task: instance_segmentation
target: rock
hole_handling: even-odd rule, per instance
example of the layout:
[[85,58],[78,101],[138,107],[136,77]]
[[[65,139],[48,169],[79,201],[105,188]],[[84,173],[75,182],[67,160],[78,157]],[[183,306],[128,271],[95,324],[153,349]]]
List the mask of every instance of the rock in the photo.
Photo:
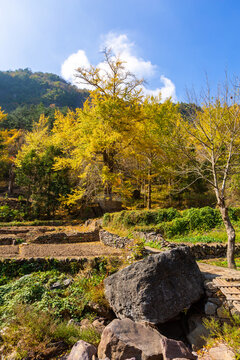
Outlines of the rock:
[[90,320],[86,318],[82,320],[81,319],[80,326],[81,324],[81,329],[87,329],[93,326],[92,325],[92,324]]
[[92,312],[96,313],[99,316],[106,318],[110,320],[113,320],[115,317],[115,315],[113,311],[108,307],[91,301],[88,304],[88,309]]
[[205,280],[204,283],[204,288],[209,291],[211,292],[215,292],[217,291],[217,287],[216,286],[213,282],[209,280]]
[[205,305],[205,306],[204,310],[206,315],[214,315],[216,311],[217,307],[217,305],[213,303],[208,301]]
[[[238,311],[234,306],[233,308],[230,310],[232,315],[234,316],[235,315],[240,316],[240,311]],[[233,307],[235,304],[236,303],[238,305],[240,303],[233,301]]]
[[42,244],[47,244],[62,243],[66,243],[67,241],[67,237],[66,233],[62,232],[58,232],[54,233],[47,233],[43,235],[38,235],[34,238],[33,238],[31,242],[33,243]]
[[209,334],[209,330],[206,329],[202,322],[201,316],[197,315],[194,315],[189,318],[188,323],[190,332],[187,334],[187,338],[192,347],[193,350],[198,350],[202,348],[205,344],[206,342],[203,337],[207,337]]
[[210,349],[209,350],[209,355],[211,360],[234,360],[235,358],[235,356],[232,350],[224,344],[221,344],[217,346]]
[[137,360],[151,360],[158,359],[169,360],[178,358],[189,359],[197,359],[187,348],[182,342],[168,339],[160,334],[158,331],[149,326],[146,326],[140,323],[136,323],[129,319],[125,319],[121,320],[115,319],[104,329],[98,349],[98,355],[99,359],[106,359],[106,357],[112,360],[123,360],[133,358]]
[[116,248],[120,248],[122,249],[131,244],[132,242],[133,244],[133,239],[130,239],[126,237],[121,237],[115,234],[109,232],[105,230],[100,230],[99,233],[99,238],[101,242],[105,245]]
[[155,255],[151,255],[146,258],[131,265],[121,270],[104,280],[105,288],[105,294],[111,306],[118,318],[122,319],[126,317],[138,321],[146,321],[154,324],[163,323],[173,318],[193,303],[199,300],[204,293],[202,280],[202,276],[197,264],[191,255],[188,246],[183,246]]
[[107,319],[103,318],[97,318],[99,319],[95,319],[92,324],[93,328],[94,327],[101,335],[103,331],[107,324]]
[[223,302],[224,301],[220,298],[214,297],[209,297],[208,300],[209,301],[219,306],[221,306]]
[[56,290],[65,288],[69,286],[73,281],[72,279],[67,278],[67,279],[62,280],[64,281],[58,281],[53,284],[50,286],[50,290]]
[[72,279],[68,278],[64,280],[63,279],[62,285],[63,283],[63,287],[67,287],[74,281]]
[[223,306],[222,306],[218,308],[217,311],[217,315],[218,317],[224,319],[225,317],[225,319],[229,317],[229,311]]
[[96,347],[92,345],[87,343],[82,340],[79,340],[73,347],[68,357],[67,356],[67,360],[92,360],[93,358],[97,353]]

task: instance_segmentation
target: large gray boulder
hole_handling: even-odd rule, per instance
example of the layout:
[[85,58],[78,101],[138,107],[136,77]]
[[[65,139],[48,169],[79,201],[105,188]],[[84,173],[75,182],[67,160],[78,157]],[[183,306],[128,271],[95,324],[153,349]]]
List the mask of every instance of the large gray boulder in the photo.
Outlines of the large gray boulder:
[[146,326],[140,323],[136,323],[129,319],[125,319],[121,320],[115,319],[104,329],[98,349],[98,355],[99,359],[124,360],[134,358],[137,360],[169,360],[178,358],[185,359],[197,359],[182,342],[169,339],[163,336],[156,330],[148,326]]
[[111,306],[118,318],[122,319],[127,317],[136,321],[146,321],[154,324],[163,323],[173,318],[193,303],[199,300],[204,293],[202,276],[197,264],[193,257],[191,256],[189,248],[185,246],[181,246],[172,250],[161,253],[156,255],[152,255],[125,268],[110,276],[104,281],[105,289],[105,294]]

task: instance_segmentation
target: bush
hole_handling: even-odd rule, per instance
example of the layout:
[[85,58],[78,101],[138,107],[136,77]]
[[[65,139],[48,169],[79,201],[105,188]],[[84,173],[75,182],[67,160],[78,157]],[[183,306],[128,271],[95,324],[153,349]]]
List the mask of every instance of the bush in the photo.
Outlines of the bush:
[[229,208],[229,214],[232,221],[239,221],[240,217],[240,208]]
[[189,223],[189,219],[183,218],[177,218],[172,221],[164,224],[162,227],[164,234],[165,235],[170,238],[171,238],[175,236],[184,234],[188,233],[190,225]]
[[117,226],[122,225],[126,227],[129,227],[137,225],[147,226],[150,225],[156,225],[162,222],[171,221],[176,218],[182,216],[176,209],[170,208],[169,209],[147,210],[142,210],[126,211],[126,210],[116,213],[112,214],[106,213],[103,218],[103,223],[105,226],[111,223],[112,225]]
[[178,218],[182,216],[178,210],[173,208],[168,208],[170,209],[159,209],[158,212],[157,219],[157,223],[163,222],[167,222],[171,221],[176,218]]
[[[204,207],[202,208],[193,208],[185,210],[181,212],[173,208],[153,210],[124,211],[112,214],[105,214],[104,219],[104,225],[109,225],[113,227],[120,228],[121,226],[126,228],[135,227],[135,230],[144,231],[154,230],[159,231],[164,235],[171,238],[172,237],[186,234],[192,231],[200,231],[198,232],[208,231],[222,225],[222,220],[220,212],[218,209],[214,209],[210,207]],[[240,220],[240,208],[230,208],[229,212],[231,220],[236,221]]]
[[7,205],[4,205],[0,206],[0,221],[3,222],[9,222],[15,220],[23,220],[24,216],[24,213],[16,209],[12,209]]
[[192,230],[201,230],[205,231],[210,230],[222,224],[222,221],[221,216],[219,210],[213,209],[209,207],[205,207],[203,208],[193,208],[186,210],[182,213],[183,217],[189,221],[189,229]]

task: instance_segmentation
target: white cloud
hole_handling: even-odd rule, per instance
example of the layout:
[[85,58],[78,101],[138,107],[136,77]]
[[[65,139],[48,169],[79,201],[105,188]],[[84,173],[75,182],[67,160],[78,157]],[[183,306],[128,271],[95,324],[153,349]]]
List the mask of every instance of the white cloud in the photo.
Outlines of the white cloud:
[[124,60],[126,69],[133,73],[139,77],[150,77],[154,75],[156,69],[156,65],[153,65],[150,61],[146,61],[141,58],[136,57],[133,53],[134,43],[130,42],[126,34],[117,35],[113,33],[109,33],[105,38],[104,45],[105,47],[110,48],[115,56],[119,56]]
[[173,101],[176,101],[177,100],[176,93],[176,89],[174,83],[169,79],[163,75],[160,78],[160,80],[163,85],[163,87],[152,90],[147,88],[143,86],[143,90],[146,95],[153,96],[158,96],[160,92],[161,93],[161,97],[163,101],[171,97]]
[[[127,70],[133,73],[139,78],[149,78],[154,76],[158,67],[150,62],[152,61],[146,61],[134,53],[134,43],[130,42],[126,34],[117,35],[113,33],[109,33],[103,38],[103,42],[101,48],[111,48],[113,56],[115,57],[119,56],[124,63],[126,70]],[[67,80],[81,88],[86,88],[90,89],[90,86],[79,83],[75,76],[77,67],[83,67],[87,68],[90,67],[90,63],[84,50],[79,50],[78,52],[70,55],[63,63],[61,69],[61,75]],[[172,96],[172,100],[176,100],[175,84],[172,81],[163,75],[161,75],[160,82],[164,85],[156,89],[148,89],[144,86],[142,87],[145,94],[157,96],[161,91],[162,101]],[[104,62],[100,62],[97,67],[102,70],[106,69],[106,65]]]
[[[76,76],[75,78],[76,73],[76,69],[79,67],[83,67],[87,68],[91,66],[84,50],[78,50],[78,52],[76,53],[71,54],[64,62],[61,67],[61,74],[64,79],[76,85],[77,85]],[[87,86],[82,86],[83,87],[87,88],[85,87]]]

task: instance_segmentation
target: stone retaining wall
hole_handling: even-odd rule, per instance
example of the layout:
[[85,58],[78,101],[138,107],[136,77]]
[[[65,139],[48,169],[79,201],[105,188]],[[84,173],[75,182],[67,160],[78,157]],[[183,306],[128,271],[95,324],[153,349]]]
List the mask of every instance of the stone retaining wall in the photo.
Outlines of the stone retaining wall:
[[[183,244],[171,242],[164,240],[162,236],[153,232],[149,233],[140,232],[136,232],[134,235],[141,238],[145,239],[146,243],[149,241],[157,241],[162,245],[162,250],[166,250],[168,248],[172,248],[177,247],[182,245],[189,246],[192,254],[195,258],[200,260],[202,259],[215,258],[226,257],[227,249],[227,244],[199,244],[181,243]],[[99,235],[100,241],[104,244],[112,247],[119,248],[124,248],[131,243],[134,239],[125,238],[109,232],[105,230],[100,230]],[[237,244],[235,247],[235,252],[236,256],[240,256],[240,245]]]
[[[201,259],[214,258],[226,257],[227,249],[227,245],[223,244],[198,244],[190,245],[191,244],[187,245],[190,247],[192,255],[197,259]],[[235,254],[236,256],[240,255],[240,245],[236,245],[235,248]],[[177,247],[181,244],[176,244]]]
[[119,248],[123,249],[124,248],[128,245],[133,242],[133,239],[125,238],[126,237],[121,237],[115,234],[109,232],[105,230],[100,230],[99,233],[99,238],[101,242],[105,245],[110,246],[115,248]]
[[31,242],[31,243],[40,244],[56,244],[73,243],[90,242],[94,242],[99,241],[99,233],[98,229],[93,231],[85,232],[75,232],[67,233],[63,232],[55,233],[46,233],[42,235],[37,235]]

